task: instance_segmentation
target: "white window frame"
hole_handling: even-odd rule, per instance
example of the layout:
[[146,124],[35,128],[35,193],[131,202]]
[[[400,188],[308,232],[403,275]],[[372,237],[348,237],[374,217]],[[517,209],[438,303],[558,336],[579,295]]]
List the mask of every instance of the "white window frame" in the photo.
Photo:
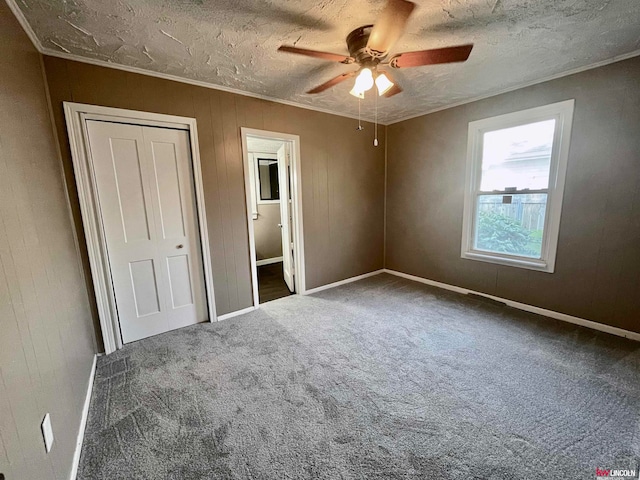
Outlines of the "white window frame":
[[[461,257],[465,259],[475,260],[541,271],[549,273],[554,273],[564,189],[568,159],[574,107],[575,100],[571,99],[566,101],[470,122],[468,129],[468,139]],[[480,190],[483,146],[483,137],[486,132],[519,126],[551,119],[556,119],[552,149],[547,200],[541,258],[538,259],[508,254],[482,251],[473,249],[477,202],[480,194],[490,194],[495,192]],[[538,191],[516,190],[509,194],[538,193]],[[495,194],[505,193],[501,191]]]

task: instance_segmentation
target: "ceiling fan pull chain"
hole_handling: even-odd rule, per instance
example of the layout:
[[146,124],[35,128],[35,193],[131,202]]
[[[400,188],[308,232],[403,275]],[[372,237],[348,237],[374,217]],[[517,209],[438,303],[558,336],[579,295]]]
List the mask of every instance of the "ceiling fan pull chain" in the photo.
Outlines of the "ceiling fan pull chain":
[[358,125],[357,130],[362,132],[363,128],[361,124],[361,100],[362,99],[358,98]]
[[377,121],[378,107],[378,95],[375,94],[375,92],[374,91],[375,106],[375,111],[374,132],[374,140],[373,144],[376,148],[378,145],[378,137],[377,133],[378,129]]

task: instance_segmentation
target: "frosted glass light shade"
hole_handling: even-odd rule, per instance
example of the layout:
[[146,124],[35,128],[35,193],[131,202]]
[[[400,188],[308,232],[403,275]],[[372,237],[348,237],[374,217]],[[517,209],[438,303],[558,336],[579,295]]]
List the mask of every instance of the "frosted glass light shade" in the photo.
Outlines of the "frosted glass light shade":
[[364,98],[364,92],[365,92],[372,88],[374,83],[372,71],[368,68],[363,68],[357,77],[353,88],[350,93],[355,96],[359,98]]
[[390,88],[394,86],[394,83],[390,81],[388,77],[384,73],[380,73],[377,77],[375,81],[376,87],[377,85],[378,92],[380,96],[387,92]]

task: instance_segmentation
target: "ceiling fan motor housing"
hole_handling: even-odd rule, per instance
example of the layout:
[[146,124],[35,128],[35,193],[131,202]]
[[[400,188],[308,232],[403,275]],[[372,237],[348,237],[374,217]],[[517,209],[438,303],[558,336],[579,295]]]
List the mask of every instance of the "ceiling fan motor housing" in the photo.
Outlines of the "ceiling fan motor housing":
[[367,45],[373,26],[374,25],[365,25],[353,30],[347,37],[346,41],[350,56],[354,58],[356,62],[364,67],[374,67],[380,62],[382,58],[373,57],[367,49]]

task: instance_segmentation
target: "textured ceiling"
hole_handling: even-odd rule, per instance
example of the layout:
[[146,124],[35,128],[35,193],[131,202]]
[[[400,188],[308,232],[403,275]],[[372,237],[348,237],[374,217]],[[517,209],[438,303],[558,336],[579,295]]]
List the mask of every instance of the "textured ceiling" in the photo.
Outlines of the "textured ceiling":
[[277,140],[271,140],[262,138],[247,136],[247,149],[249,152],[264,153],[277,153],[279,149],[285,142]]
[[[347,54],[344,38],[353,28],[374,22],[385,0],[170,0],[15,0],[45,49],[160,72],[315,107],[347,115],[358,115],[358,101],[348,94],[352,82],[347,82],[320,95],[305,95],[304,91],[332,77],[357,67],[275,52],[279,44],[294,44],[301,47]],[[471,42],[476,45],[467,63],[416,68],[396,71],[395,75],[406,91],[390,99],[380,99],[378,119],[386,123],[494,93],[640,50],[640,0],[420,0],[404,35],[391,53],[447,46]],[[366,118],[373,119],[374,97],[370,95],[363,101],[362,110]]]

